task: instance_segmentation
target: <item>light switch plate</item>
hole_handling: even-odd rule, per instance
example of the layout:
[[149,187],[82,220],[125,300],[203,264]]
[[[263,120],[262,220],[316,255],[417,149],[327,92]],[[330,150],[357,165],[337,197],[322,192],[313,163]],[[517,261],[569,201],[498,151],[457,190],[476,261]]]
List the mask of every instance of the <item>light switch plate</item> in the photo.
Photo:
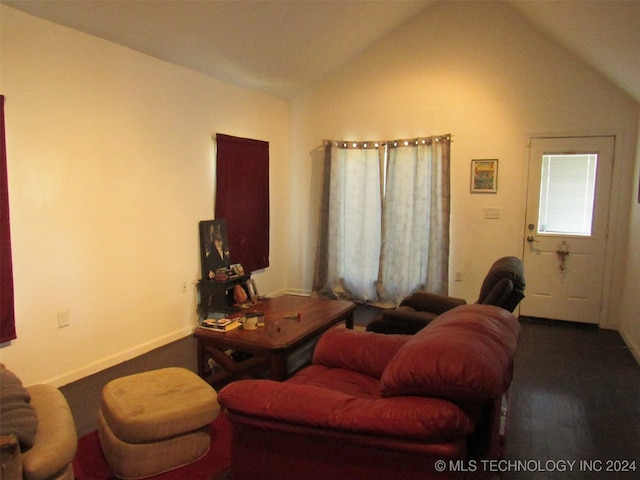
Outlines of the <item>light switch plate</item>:
[[69,326],[69,310],[58,311],[58,328],[61,328]]
[[500,219],[500,209],[498,208],[485,208],[484,211],[484,219]]

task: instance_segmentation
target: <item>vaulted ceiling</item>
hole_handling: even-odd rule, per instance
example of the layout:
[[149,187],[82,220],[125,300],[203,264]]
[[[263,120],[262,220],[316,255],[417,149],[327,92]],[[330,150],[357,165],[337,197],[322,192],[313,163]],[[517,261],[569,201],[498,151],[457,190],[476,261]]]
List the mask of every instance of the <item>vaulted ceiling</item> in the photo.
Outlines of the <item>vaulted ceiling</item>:
[[[416,15],[431,7],[436,0],[376,1],[309,0],[305,1],[122,0],[116,1],[57,0],[0,0],[0,2],[25,12],[93,35],[227,82],[287,99],[291,98],[351,60],[368,47]],[[517,10],[550,36],[613,81],[640,103],[640,0],[609,0],[537,1],[506,0]]]

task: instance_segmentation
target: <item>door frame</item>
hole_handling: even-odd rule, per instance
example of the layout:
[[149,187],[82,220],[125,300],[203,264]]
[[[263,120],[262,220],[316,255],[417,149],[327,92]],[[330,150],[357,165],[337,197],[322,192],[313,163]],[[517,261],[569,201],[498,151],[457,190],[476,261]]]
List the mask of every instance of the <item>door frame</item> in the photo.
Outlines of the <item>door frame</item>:
[[[521,233],[526,231],[530,173],[532,140],[545,140],[579,138],[611,138],[613,144],[611,173],[609,189],[610,189],[609,202],[607,210],[607,220],[604,259],[604,266],[601,296],[601,305],[597,325],[601,328],[615,329],[617,325],[611,321],[610,315],[611,309],[611,293],[614,264],[614,248],[611,240],[616,237],[615,232],[617,224],[617,209],[619,198],[614,188],[616,173],[616,160],[619,147],[620,136],[616,134],[605,134],[601,133],[587,134],[530,134],[527,139],[526,183],[524,205],[523,225]],[[522,236],[522,249],[521,254],[523,259],[528,244],[524,236]]]

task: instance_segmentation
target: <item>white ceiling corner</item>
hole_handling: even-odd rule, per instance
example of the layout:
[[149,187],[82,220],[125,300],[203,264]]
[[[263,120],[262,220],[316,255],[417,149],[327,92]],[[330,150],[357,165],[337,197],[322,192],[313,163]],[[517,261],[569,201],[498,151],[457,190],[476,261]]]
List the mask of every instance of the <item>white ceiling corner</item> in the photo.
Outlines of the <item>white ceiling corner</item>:
[[[430,6],[435,0],[332,0],[283,1],[141,0],[97,1],[75,0],[0,0],[0,2],[25,12],[110,41],[224,81],[286,99],[290,99],[351,60],[368,47]],[[506,0],[518,11],[554,39],[610,79],[640,103],[640,0],[575,0],[571,1],[525,0]]]

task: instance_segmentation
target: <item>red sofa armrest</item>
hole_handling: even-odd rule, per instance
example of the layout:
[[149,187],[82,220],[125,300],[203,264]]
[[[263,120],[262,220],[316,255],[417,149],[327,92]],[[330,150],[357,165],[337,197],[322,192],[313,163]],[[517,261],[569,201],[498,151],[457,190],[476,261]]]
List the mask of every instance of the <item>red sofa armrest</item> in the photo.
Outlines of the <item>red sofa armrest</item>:
[[356,371],[372,377],[379,378],[389,362],[403,345],[408,341],[408,337],[404,335],[383,335],[371,332],[352,330],[340,328],[334,328],[324,333],[316,345],[312,359],[313,363],[332,368],[341,368]]

